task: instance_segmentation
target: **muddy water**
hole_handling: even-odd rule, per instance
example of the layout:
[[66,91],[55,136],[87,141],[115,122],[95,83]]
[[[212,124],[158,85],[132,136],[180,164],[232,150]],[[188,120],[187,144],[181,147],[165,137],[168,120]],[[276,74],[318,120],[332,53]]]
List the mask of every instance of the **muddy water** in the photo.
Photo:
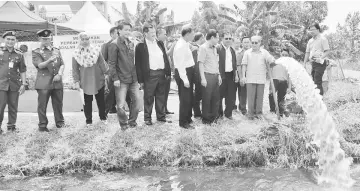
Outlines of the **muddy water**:
[[[0,179],[0,190],[18,190],[35,191],[39,190],[60,191],[92,191],[143,190],[159,190],[164,191],[169,190],[180,191],[195,190],[206,191],[217,190],[221,191],[225,190],[254,191],[316,191],[339,190],[327,187],[317,185],[314,171],[309,170],[273,169],[257,168],[245,169],[204,169],[200,170],[150,169],[135,170],[127,173],[112,173],[89,175],[91,174],[76,174],[64,176],[24,178],[4,178]],[[350,191],[360,190],[360,166],[352,167],[351,174],[356,182],[351,189],[339,189],[342,190],[352,190]]]

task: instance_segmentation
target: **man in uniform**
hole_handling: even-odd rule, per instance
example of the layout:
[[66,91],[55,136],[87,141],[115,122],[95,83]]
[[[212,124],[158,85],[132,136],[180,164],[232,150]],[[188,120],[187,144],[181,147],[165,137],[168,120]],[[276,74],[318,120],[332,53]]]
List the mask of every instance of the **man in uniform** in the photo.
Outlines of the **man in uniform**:
[[35,49],[32,54],[33,56],[33,63],[37,70],[38,70],[35,84],[35,88],[38,93],[38,107],[39,127],[39,131],[43,131],[48,132],[49,130],[47,129],[48,121],[46,114],[46,111],[49,99],[51,97],[54,114],[55,117],[56,127],[60,128],[64,126],[64,118],[62,113],[63,103],[63,86],[62,79],[64,68],[64,64],[60,52],[60,50],[51,46],[51,36],[50,38],[51,30],[40,30],[37,34],[41,43],[40,48]]
[[11,31],[7,31],[2,36],[5,41],[5,46],[0,48],[0,134],[2,133],[1,126],[4,116],[4,111],[7,104],[8,106],[8,120],[7,127],[8,131],[15,131],[15,126],[17,117],[18,101],[19,95],[23,94],[25,90],[26,74],[26,67],[23,56],[19,50],[14,49],[14,47],[16,40],[15,32]]

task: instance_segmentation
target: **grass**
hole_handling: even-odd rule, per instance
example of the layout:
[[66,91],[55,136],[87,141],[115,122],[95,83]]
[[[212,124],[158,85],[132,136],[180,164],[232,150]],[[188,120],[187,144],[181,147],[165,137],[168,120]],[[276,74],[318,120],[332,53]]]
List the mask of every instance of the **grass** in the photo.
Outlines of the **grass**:
[[[239,113],[235,113],[234,120],[221,120],[219,124],[208,126],[201,124],[199,119],[195,121],[196,130],[185,130],[178,127],[175,115],[171,124],[156,123],[149,127],[140,123],[138,128],[121,131],[115,115],[110,116],[108,126],[96,121],[93,127],[85,127],[83,113],[67,117],[68,128],[56,129],[52,123],[49,127],[53,130],[49,133],[43,133],[37,132],[37,116],[22,116],[18,118],[19,133],[8,133],[0,136],[0,175],[18,175],[22,176],[59,174],[79,172],[102,172],[118,170],[123,171],[133,168],[153,166],[162,167],[189,167],[200,168],[208,166],[243,167],[263,166],[293,168],[316,166],[317,156],[316,152],[317,148],[310,144],[311,136],[306,127],[307,123],[305,117],[301,115],[294,115],[279,122],[275,121],[276,116],[269,114],[264,115],[270,120],[263,120],[249,121]],[[344,137],[341,143],[347,154],[355,158],[360,156],[360,147],[356,142],[350,141],[349,135],[355,134],[343,132],[357,130],[353,124],[358,124],[359,105],[354,97],[358,96],[353,85],[343,82],[336,82],[332,86],[325,100],[330,109],[339,129]],[[142,122],[142,116],[139,116],[138,122]]]

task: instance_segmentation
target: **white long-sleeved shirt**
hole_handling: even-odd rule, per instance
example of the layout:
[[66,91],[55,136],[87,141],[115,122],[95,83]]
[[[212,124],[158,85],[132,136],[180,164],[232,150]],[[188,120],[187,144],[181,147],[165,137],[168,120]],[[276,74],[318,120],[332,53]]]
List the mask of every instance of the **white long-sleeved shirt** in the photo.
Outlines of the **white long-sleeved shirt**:
[[163,53],[159,46],[158,45],[156,40],[152,41],[150,41],[146,39],[146,43],[148,48],[149,58],[149,66],[151,70],[152,70],[164,69],[165,63],[164,65],[164,60]]
[[190,49],[190,44],[187,42],[182,38],[180,38],[176,44],[174,48],[173,57],[174,63],[174,67],[178,70],[180,78],[182,79],[184,83],[187,82],[189,82],[186,73],[186,69],[195,65],[192,53]]
[[233,71],[232,60],[232,56],[230,48],[230,47],[231,46],[227,47],[224,45],[222,45],[224,48],[226,52],[225,61],[225,72],[231,72]]

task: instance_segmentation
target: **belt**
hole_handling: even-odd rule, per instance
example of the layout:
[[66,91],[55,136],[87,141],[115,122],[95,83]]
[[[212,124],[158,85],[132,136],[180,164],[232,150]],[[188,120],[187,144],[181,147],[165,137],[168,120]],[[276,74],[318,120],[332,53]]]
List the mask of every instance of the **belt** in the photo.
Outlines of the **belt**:
[[[195,68],[195,66],[191,66],[189,67],[184,68],[186,69],[191,68]],[[176,68],[174,69],[178,70],[178,68]]]
[[210,75],[218,75],[220,74],[214,73],[203,72],[205,73],[203,74]]
[[163,71],[165,69],[158,69],[156,70],[150,69],[150,71],[156,71],[154,72],[159,71]]

